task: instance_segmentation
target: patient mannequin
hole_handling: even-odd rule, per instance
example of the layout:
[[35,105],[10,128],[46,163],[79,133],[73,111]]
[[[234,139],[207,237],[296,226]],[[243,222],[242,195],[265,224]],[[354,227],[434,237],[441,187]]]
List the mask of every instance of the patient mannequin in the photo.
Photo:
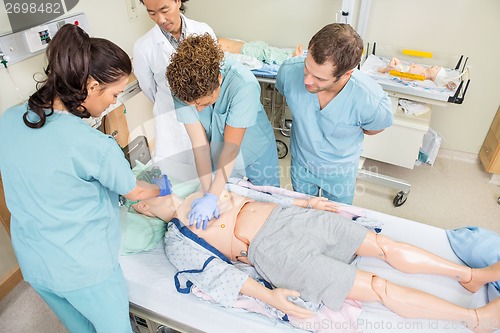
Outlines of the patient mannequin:
[[384,73],[388,73],[392,70],[396,70],[400,72],[404,72],[417,75],[423,76],[426,80],[430,80],[434,82],[440,86],[445,86],[449,89],[452,90],[456,88],[456,83],[452,81],[447,81],[445,77],[446,75],[442,67],[436,66],[426,67],[422,65],[414,63],[407,65],[403,63],[399,59],[394,57],[385,68],[383,67],[378,69],[379,72]]
[[288,58],[304,54],[303,53],[303,45],[300,44],[296,45],[295,49],[279,48],[270,46],[264,42],[260,41],[244,42],[243,41],[226,38],[218,38],[219,45],[222,51],[237,54],[241,54],[253,56],[259,60],[268,64],[274,64],[281,65],[282,62]]
[[[359,270],[349,264],[353,255],[378,257],[399,270],[406,273],[443,275],[460,283],[471,292],[476,292],[486,283],[500,280],[500,262],[488,267],[476,269],[454,263],[410,244],[394,241],[383,235],[377,234],[346,218],[326,210],[336,210],[336,205],[323,198],[312,198],[308,200],[297,200],[292,203],[300,206],[285,207],[274,203],[257,201],[231,192],[224,191],[219,202],[220,218],[211,220],[205,231],[194,226],[190,226],[187,217],[192,201],[202,196],[201,191],[182,199],[173,194],[144,201],[131,205],[137,212],[167,221],[177,218],[190,229],[233,261],[241,261],[254,266],[263,277],[277,287],[271,291],[251,278],[247,278],[239,293],[259,299],[290,315],[300,318],[310,317],[313,313],[287,300],[289,296],[300,296],[307,301],[320,301],[336,312],[345,298],[361,301],[376,301],[403,317],[449,320],[463,323],[475,332],[493,332],[500,324],[500,298],[480,308],[474,309],[464,308],[419,290],[397,285],[372,273]],[[309,295],[309,291],[299,282],[300,277],[318,288],[318,295]],[[290,251],[286,265],[275,254]],[[327,243],[320,254],[312,251],[323,242]],[[315,272],[309,272],[304,265],[311,260]],[[322,274],[321,267],[329,263],[328,274]],[[294,264],[294,258],[299,258],[300,265]],[[316,258],[326,256],[320,263]],[[281,245],[282,241],[293,245]],[[266,258],[272,265],[266,266]],[[331,299],[332,295],[342,299]],[[276,231],[268,235],[270,229]],[[284,239],[280,234],[287,235]]]

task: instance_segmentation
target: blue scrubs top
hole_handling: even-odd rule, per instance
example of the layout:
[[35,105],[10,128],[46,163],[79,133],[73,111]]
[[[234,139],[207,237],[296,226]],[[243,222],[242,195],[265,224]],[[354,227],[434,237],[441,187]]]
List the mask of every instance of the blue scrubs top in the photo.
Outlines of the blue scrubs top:
[[136,180],[121,149],[113,138],[94,129],[81,119],[66,112],[55,111],[42,128],[32,129],[25,125],[22,118],[28,107],[24,104],[8,109],[0,118],[0,171],[2,175],[7,205],[11,213],[11,232],[13,246],[25,281],[57,291],[67,291],[90,286],[105,280],[118,266],[120,235],[118,207],[118,194],[128,194],[136,185]]
[[205,108],[199,113],[194,106],[189,106],[174,96],[177,118],[181,123],[192,124],[199,120],[205,129],[208,141],[210,141],[213,165],[216,166],[224,141],[224,132],[226,124],[236,128],[247,128],[241,144],[239,158],[235,165],[235,169],[249,166],[266,153],[270,145],[275,146],[274,131],[260,101],[260,85],[251,71],[235,61],[225,60],[221,70],[222,80],[219,97],[213,105]]
[[344,166],[345,170],[357,168],[362,146],[363,134],[362,130],[381,130],[391,126],[393,117],[390,98],[382,89],[379,84],[356,69],[351,77],[340,93],[321,111],[317,95],[306,91],[304,83],[304,57],[295,57],[288,60],[281,66],[277,77],[276,88],[286,99],[287,104],[293,116],[293,123],[291,135],[291,148],[292,158],[317,176],[326,176],[338,173]]

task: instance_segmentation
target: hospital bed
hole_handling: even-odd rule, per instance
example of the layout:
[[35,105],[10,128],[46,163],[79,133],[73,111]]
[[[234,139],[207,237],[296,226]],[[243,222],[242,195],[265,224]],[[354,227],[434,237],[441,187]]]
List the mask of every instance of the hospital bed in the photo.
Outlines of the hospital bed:
[[[178,293],[174,284],[174,277],[176,270],[170,263],[165,255],[161,236],[155,244],[147,244],[150,250],[121,256],[119,260],[128,285],[130,309],[134,323],[138,324],[139,332],[170,332],[167,327],[180,332],[212,332],[216,333],[251,332],[309,332],[320,327],[322,332],[415,332],[423,333],[448,332],[471,332],[466,328],[455,322],[421,319],[403,319],[379,303],[363,303],[361,314],[355,320],[335,322],[322,321],[314,326],[306,326],[293,327],[288,323],[241,309],[223,307],[200,299],[192,294],[184,294]],[[485,287],[473,294],[464,289],[460,284],[449,278],[437,276],[401,273],[379,259],[362,257],[356,261],[357,267],[362,270],[373,272],[382,277],[399,284],[422,290],[457,304],[467,307],[479,307],[487,303],[487,292]],[[369,210],[364,210],[365,214],[374,220],[383,222],[382,233],[396,240],[407,242],[421,247],[457,263],[461,262],[450,247],[445,230],[405,219]],[[121,207],[122,214],[127,214],[125,207]]]

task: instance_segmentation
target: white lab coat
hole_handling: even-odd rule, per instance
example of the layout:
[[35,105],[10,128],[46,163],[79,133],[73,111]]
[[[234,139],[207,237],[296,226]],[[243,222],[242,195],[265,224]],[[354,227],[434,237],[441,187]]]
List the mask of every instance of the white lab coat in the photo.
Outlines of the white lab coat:
[[[165,74],[171,55],[176,51],[163,34],[157,24],[152,29],[134,43],[133,60],[134,73],[144,94],[154,103],[153,112],[156,123],[156,132],[155,161],[160,161],[168,159],[194,166],[194,159],[191,143],[183,124],[177,121],[174,104]],[[211,27],[205,23],[191,20],[181,14],[186,23],[186,35],[208,33],[216,40],[215,34]]]

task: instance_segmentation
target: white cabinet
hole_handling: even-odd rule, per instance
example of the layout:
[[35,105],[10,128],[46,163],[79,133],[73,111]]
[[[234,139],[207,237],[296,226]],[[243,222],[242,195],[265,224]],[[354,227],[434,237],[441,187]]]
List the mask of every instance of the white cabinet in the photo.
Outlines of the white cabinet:
[[428,131],[430,125],[431,111],[419,116],[409,115],[398,109],[398,99],[395,97],[391,97],[394,116],[393,125],[377,135],[365,135],[363,143],[363,149],[362,156],[371,159],[388,163],[390,164],[413,169],[415,161],[418,157],[424,134]]

